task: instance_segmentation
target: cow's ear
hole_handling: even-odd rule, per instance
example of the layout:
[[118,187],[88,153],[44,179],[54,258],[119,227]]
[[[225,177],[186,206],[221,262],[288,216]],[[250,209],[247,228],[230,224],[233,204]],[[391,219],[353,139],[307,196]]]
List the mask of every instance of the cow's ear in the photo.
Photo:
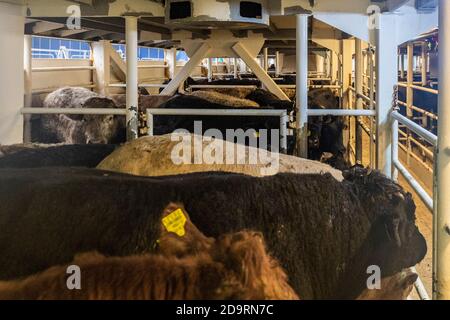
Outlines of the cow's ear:
[[182,204],[178,203],[169,203],[163,210],[160,222],[160,233],[159,238],[154,245],[154,248],[160,253],[168,256],[173,255],[179,257],[196,253],[200,251],[209,249],[213,242],[213,240],[207,237],[201,232],[197,228],[191,221],[187,212]]

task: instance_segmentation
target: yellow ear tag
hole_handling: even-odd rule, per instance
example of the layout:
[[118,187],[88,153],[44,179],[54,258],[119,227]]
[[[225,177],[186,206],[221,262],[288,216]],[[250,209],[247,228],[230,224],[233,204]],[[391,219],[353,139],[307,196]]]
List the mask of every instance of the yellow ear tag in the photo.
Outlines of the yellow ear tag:
[[172,232],[176,234],[181,237],[185,236],[185,231],[184,227],[186,222],[186,218],[182,210],[181,209],[177,209],[162,219],[162,222],[168,232]]

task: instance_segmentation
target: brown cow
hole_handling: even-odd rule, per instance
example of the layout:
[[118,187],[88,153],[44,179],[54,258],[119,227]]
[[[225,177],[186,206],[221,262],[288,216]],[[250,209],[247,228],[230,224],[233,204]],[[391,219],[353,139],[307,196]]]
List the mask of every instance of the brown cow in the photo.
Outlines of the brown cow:
[[[163,212],[163,219],[173,217],[174,212],[180,209],[186,220],[184,225],[175,219],[175,229],[170,229],[164,222],[161,226],[161,236],[155,245],[159,254],[150,254],[138,256],[118,257],[106,257],[94,252],[77,256],[72,264],[80,268],[81,288],[69,290],[67,285],[68,279],[67,266],[57,266],[22,280],[0,283],[0,299],[33,300],[37,299],[118,300],[150,300],[237,299],[299,299],[287,282],[287,276],[275,260],[267,254],[262,235],[256,232],[244,231],[219,237],[216,241],[206,237],[193,225],[184,209],[181,205],[170,203]],[[180,228],[184,231],[180,234],[176,233]]]

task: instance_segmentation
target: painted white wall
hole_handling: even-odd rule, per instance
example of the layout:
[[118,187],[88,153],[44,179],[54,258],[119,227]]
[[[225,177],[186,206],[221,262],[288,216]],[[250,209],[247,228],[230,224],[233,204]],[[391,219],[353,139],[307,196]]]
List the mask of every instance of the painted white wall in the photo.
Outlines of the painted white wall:
[[5,3],[0,3],[0,43],[5,44],[0,52],[0,70],[2,70],[0,77],[0,144],[23,143],[23,118],[20,111],[24,103],[24,61],[23,57],[24,47],[24,18],[22,6]]
[[[282,73],[295,73],[296,71],[296,56],[294,55],[284,55],[282,61]],[[317,59],[318,55],[314,54],[309,54],[308,61],[308,70],[311,71],[322,71],[317,69],[318,64]]]
[[[68,70],[63,71],[35,72],[32,73],[33,83],[32,87],[34,91],[37,91],[49,88],[57,88],[66,86],[87,85],[92,83],[92,70],[76,70],[72,71]],[[77,60],[55,59],[33,59],[32,63],[33,69],[51,67],[80,67],[91,66],[92,64],[90,60]]]

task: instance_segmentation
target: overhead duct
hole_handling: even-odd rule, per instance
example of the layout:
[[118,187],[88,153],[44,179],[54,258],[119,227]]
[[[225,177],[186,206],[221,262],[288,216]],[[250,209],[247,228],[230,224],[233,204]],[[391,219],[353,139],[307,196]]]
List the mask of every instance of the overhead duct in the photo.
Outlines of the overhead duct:
[[231,0],[227,1],[221,0],[166,0],[165,17],[165,23],[174,27],[187,28],[218,29],[224,28],[229,29],[239,29],[265,27],[269,26],[269,0],[249,0],[245,1],[237,0]]

